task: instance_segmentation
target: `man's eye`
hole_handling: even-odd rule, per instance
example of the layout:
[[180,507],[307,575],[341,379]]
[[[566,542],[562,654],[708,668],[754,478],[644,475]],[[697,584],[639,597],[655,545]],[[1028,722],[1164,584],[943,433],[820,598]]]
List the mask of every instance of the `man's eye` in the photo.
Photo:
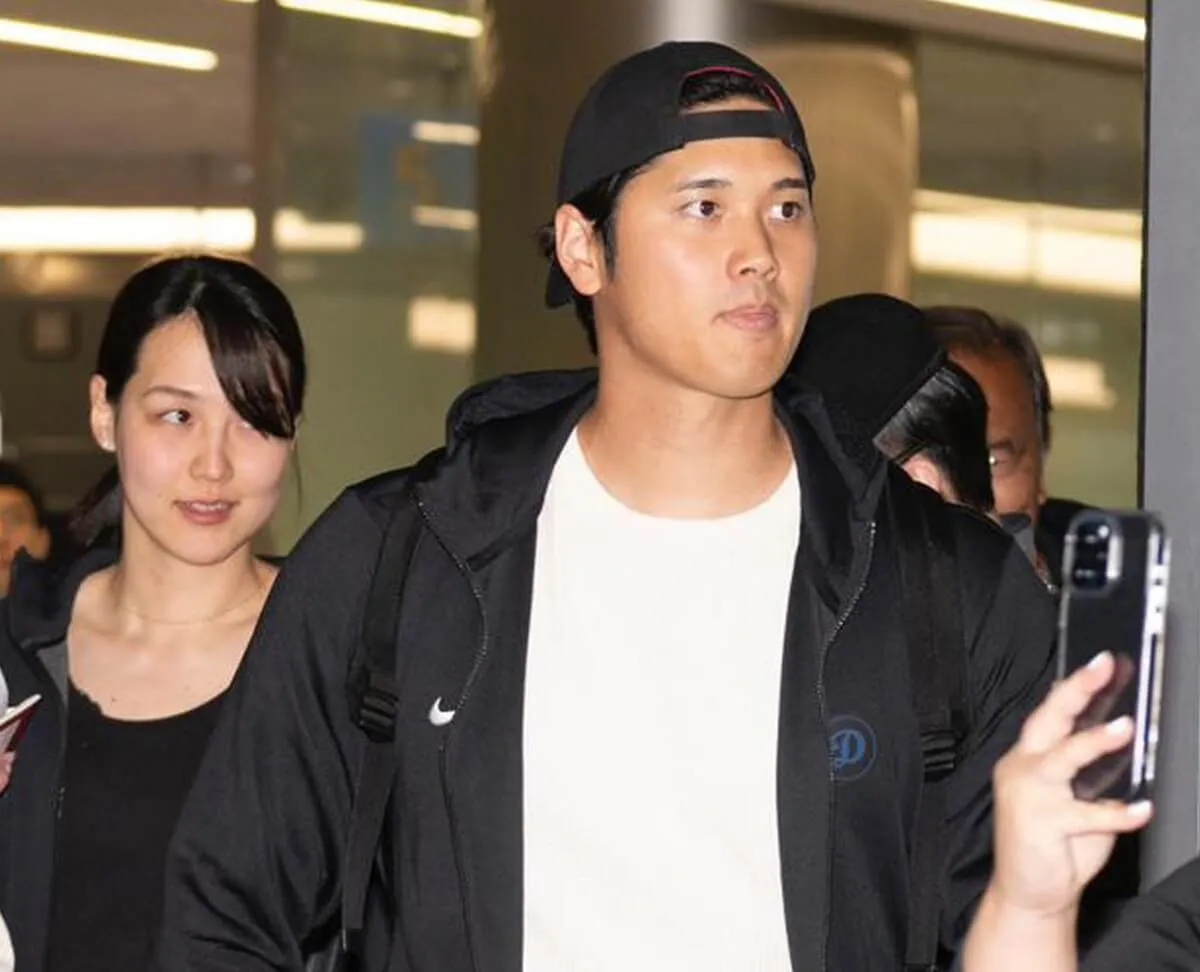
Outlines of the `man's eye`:
[[992,450],[989,454],[989,461],[992,471],[995,473],[1003,474],[1012,470],[1016,464],[1016,457],[1011,451],[1005,450]]
[[806,207],[804,203],[798,200],[788,200],[778,203],[774,208],[776,217],[785,221],[795,221],[800,219],[804,216]]
[[711,218],[717,214],[719,207],[715,201],[706,199],[702,200],[696,200],[687,204],[685,211],[690,215],[706,219]]

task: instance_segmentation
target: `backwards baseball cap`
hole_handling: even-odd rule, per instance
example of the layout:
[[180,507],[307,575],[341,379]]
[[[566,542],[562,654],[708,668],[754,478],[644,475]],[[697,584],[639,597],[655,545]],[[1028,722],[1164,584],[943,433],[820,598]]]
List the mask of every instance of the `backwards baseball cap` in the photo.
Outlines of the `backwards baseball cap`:
[[[575,113],[566,137],[559,169],[556,205],[566,204],[605,179],[695,141],[726,138],[762,137],[779,139],[798,154],[810,187],[816,175],[800,116],[778,80],[762,66],[729,46],[711,42],[669,42],[640,52],[612,66],[593,84]],[[705,74],[739,75],[754,80],[769,94],[776,110],[724,110],[688,112],[681,110],[681,97],[686,83]],[[573,290],[556,259],[552,261],[546,291],[546,306],[555,307],[570,302]]]

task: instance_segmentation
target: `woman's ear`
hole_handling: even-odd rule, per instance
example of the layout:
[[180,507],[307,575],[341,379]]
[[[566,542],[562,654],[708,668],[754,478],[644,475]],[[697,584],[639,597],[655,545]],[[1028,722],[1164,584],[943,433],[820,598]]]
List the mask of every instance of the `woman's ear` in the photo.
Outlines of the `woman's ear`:
[[106,380],[101,375],[93,375],[89,382],[89,398],[90,406],[89,421],[93,437],[99,447],[106,452],[115,452],[115,410],[112,404],[108,401]]

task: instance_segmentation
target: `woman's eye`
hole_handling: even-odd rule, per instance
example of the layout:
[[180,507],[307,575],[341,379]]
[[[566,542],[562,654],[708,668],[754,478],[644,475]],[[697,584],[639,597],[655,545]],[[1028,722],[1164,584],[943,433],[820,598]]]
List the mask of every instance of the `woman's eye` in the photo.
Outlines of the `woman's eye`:
[[182,409],[175,409],[164,413],[160,416],[162,420],[170,424],[179,425],[186,425],[191,419],[190,413]]

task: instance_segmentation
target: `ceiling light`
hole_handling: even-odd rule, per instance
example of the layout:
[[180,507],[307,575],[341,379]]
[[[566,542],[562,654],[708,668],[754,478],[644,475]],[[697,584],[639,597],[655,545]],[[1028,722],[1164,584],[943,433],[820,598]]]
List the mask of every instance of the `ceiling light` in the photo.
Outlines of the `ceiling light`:
[[[250,208],[125,207],[26,207],[0,207],[0,253],[120,253],[151,254],[166,251],[205,249],[245,253],[253,247],[256,221]],[[313,222],[297,210],[285,209],[278,211],[275,222],[275,242],[282,252],[349,252],[362,247],[363,229],[355,222]]]
[[[476,17],[454,14],[444,11],[406,4],[385,2],[381,0],[277,0],[280,7],[292,11],[309,13],[472,39],[482,35],[482,21]],[[232,0],[232,2],[253,3],[257,0]]]
[[476,318],[475,307],[472,301],[434,296],[421,296],[413,299],[409,304],[407,328],[409,341],[414,348],[462,354],[469,354],[474,350],[476,342]]
[[1099,411],[1110,411],[1117,405],[1119,396],[1110,384],[1104,364],[1100,361],[1087,358],[1048,354],[1043,356],[1043,364],[1051,390],[1054,406]]
[[912,268],[925,274],[966,277],[1048,289],[1135,299],[1141,294],[1142,246],[1140,213],[1129,211],[1111,211],[994,199],[925,190],[918,191],[911,227]]
[[415,224],[423,227],[472,232],[478,228],[478,216],[474,210],[426,205],[413,206],[412,218]]
[[1146,35],[1145,18],[1054,0],[927,0],[929,2],[1029,20],[1047,24],[1092,32],[1120,38],[1143,41]]
[[427,143],[472,146],[478,144],[480,133],[478,127],[469,124],[424,120],[419,120],[412,125],[412,135],[415,140]]
[[218,64],[217,54],[209,50],[163,43],[115,35],[65,28],[18,20],[0,18],[0,42],[16,45],[191,71],[212,71]]

